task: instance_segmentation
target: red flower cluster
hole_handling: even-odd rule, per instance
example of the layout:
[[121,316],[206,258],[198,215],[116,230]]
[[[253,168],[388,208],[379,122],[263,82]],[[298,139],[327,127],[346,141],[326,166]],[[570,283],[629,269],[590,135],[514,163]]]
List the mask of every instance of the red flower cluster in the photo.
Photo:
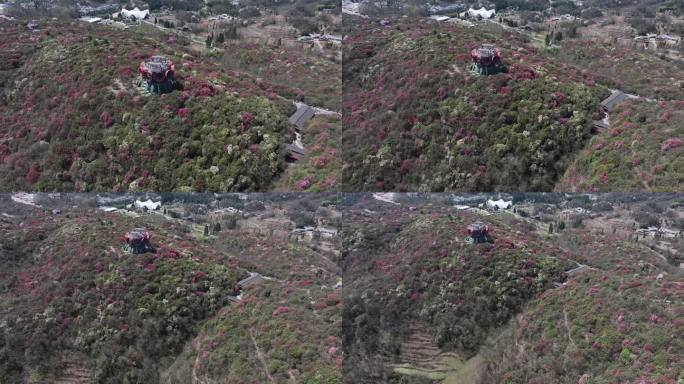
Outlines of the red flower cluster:
[[112,126],[113,122],[113,119],[111,115],[106,111],[104,111],[100,116],[100,120],[104,128],[108,128]]
[[295,185],[297,189],[302,190],[308,189],[311,185],[311,179],[310,177],[306,177],[302,179],[298,181],[297,181]]
[[177,114],[180,118],[184,119],[190,116],[190,110],[187,108],[180,108],[177,110]]
[[35,164],[33,164],[26,175],[26,180],[29,184],[33,184],[37,182],[41,174],[39,165]]
[[671,149],[676,148],[682,145],[682,140],[678,138],[670,138],[661,144],[661,151],[665,152]]
[[289,312],[289,308],[285,306],[279,306],[273,311],[272,316],[277,316],[281,314],[287,313]]

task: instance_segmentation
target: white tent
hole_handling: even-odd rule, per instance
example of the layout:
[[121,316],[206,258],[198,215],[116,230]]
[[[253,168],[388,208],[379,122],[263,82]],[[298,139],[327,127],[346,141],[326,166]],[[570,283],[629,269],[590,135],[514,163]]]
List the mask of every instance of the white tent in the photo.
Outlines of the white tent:
[[489,208],[493,208],[495,207],[499,209],[509,209],[512,205],[512,201],[504,201],[503,199],[495,200],[491,200],[491,199],[486,202],[487,207]]
[[162,205],[161,202],[153,202],[153,201],[149,199],[145,201],[136,200],[134,204],[136,208],[143,209],[141,208],[146,208],[149,210],[157,210]]
[[492,17],[495,13],[495,9],[487,10],[487,9],[483,7],[481,8],[476,10],[472,8],[468,9],[468,13],[471,17],[475,17],[479,16],[483,18],[484,19],[488,19]]
[[138,9],[137,7],[132,10],[122,9],[121,12],[121,16],[128,18],[134,18],[140,20],[142,20],[148,18],[150,14],[149,9],[143,10]]

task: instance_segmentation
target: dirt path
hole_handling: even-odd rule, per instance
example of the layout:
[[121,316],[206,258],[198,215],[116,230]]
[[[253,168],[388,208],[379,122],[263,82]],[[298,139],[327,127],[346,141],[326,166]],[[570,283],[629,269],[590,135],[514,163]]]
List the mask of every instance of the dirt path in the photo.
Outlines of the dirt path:
[[572,337],[571,333],[570,324],[568,317],[568,315],[566,310],[564,307],[563,311],[564,319],[564,326],[565,326],[568,338],[572,345],[576,347],[576,344]]
[[251,326],[250,326],[248,330],[249,335],[252,342],[257,353],[257,357],[261,363],[262,365],[263,371],[264,373],[271,383],[276,383],[276,382],[272,376],[270,375],[266,361],[263,353],[259,347],[253,334],[253,330]]
[[201,353],[201,346],[204,339],[204,335],[200,335],[196,341],[196,348],[197,352],[195,360],[193,364],[192,373],[192,384],[206,384],[206,382],[200,379],[197,374],[198,367],[201,365],[200,359]]

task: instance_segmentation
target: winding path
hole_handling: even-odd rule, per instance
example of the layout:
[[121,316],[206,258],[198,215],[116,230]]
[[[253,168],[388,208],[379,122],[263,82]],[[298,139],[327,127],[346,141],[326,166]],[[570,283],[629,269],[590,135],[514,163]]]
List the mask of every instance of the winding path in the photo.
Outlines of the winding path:
[[259,347],[253,334],[253,328],[250,326],[248,330],[249,335],[252,342],[257,353],[257,357],[262,365],[263,371],[266,376],[270,382],[275,384],[276,382],[269,372],[267,364],[263,353]]

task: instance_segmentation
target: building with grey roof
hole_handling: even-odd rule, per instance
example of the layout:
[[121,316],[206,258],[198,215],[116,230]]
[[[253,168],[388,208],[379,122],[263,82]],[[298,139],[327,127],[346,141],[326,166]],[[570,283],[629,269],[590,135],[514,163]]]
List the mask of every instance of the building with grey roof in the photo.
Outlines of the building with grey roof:
[[297,110],[289,119],[290,122],[300,130],[303,128],[307,121],[311,120],[315,115],[315,110],[311,107],[307,105],[300,105]]
[[609,97],[601,102],[601,106],[604,112],[609,113],[620,103],[628,99],[630,97],[622,91],[614,91]]

